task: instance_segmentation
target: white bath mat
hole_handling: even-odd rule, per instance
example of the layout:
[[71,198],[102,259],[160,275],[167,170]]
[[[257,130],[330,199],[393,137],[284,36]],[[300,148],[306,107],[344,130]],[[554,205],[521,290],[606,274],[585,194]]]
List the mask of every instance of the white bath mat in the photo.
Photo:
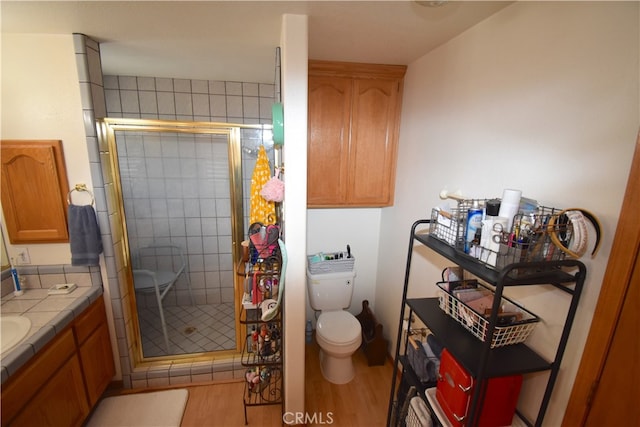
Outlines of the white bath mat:
[[90,418],[87,427],[179,427],[181,422],[188,398],[188,391],[184,389],[132,394],[110,397],[102,400]]

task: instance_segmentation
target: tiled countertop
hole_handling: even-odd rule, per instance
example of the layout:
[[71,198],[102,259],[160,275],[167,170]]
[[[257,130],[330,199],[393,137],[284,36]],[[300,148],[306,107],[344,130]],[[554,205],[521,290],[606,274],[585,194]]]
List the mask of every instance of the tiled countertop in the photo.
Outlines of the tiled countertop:
[[2,384],[22,366],[26,363],[58,333],[62,331],[73,319],[81,313],[102,295],[103,291],[102,286],[80,286],[67,295],[48,295],[47,289],[28,289],[20,296],[8,295],[2,298],[0,312],[2,316],[12,316],[19,315],[27,317],[31,320],[31,327],[26,337],[17,345],[1,355],[1,378]]

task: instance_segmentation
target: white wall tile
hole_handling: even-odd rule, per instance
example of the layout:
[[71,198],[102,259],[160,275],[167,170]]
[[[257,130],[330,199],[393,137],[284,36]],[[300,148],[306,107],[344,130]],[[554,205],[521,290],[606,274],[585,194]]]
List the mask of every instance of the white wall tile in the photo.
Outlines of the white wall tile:
[[139,90],[142,91],[154,91],[156,90],[155,79],[156,78],[150,77],[137,77],[137,85]]
[[181,92],[187,93],[191,93],[191,80],[183,79],[174,79],[174,90],[176,93]]
[[259,84],[255,83],[242,82],[242,95],[246,97],[249,96],[259,96]]
[[122,90],[138,90],[136,77],[130,76],[119,76],[118,78],[119,84],[119,88]]
[[225,84],[226,95],[233,95],[242,96],[242,83],[240,82],[234,82],[226,81]]
[[243,118],[260,118],[259,97],[248,97],[244,96],[243,99]]
[[176,112],[174,94],[170,92],[157,92],[158,112],[160,114],[175,114]]
[[139,113],[140,109],[138,96],[138,92],[133,90],[121,90],[120,92],[122,111],[124,113]]
[[191,93],[181,93],[175,92],[175,107],[176,115],[189,116],[193,117],[193,112],[192,97]]
[[227,117],[243,117],[243,100],[241,96],[229,96],[229,94],[226,98],[227,113]]
[[222,95],[210,95],[210,108],[212,119],[212,121],[217,121],[212,117],[222,117],[226,118],[227,114],[226,96]]
[[175,237],[176,236],[186,236],[186,228],[185,219],[183,218],[170,218],[169,223],[170,235]]
[[114,113],[121,113],[122,111],[120,97],[120,91],[112,89],[105,89],[105,98],[108,114],[111,117],[113,117]]
[[261,83],[260,85],[259,83],[259,96],[262,97],[271,98],[273,103],[273,99],[275,95],[275,86],[272,84],[265,84]]
[[119,89],[118,81],[118,77],[116,76],[103,76],[103,84],[105,89]]
[[209,94],[216,95],[225,95],[226,93],[226,85],[224,81],[209,81]]
[[192,95],[193,111],[193,116],[200,116],[207,117],[210,115],[209,102],[209,95],[205,93],[206,94],[202,94],[195,93]]
[[155,78],[156,88],[157,91],[169,92],[173,92],[174,90],[173,83],[173,79],[167,78]]
[[192,80],[191,83],[191,91],[192,93],[207,94],[209,93],[209,82],[205,80]]
[[158,111],[158,104],[156,95],[156,91],[140,91],[139,96],[140,112],[146,114],[157,115]]

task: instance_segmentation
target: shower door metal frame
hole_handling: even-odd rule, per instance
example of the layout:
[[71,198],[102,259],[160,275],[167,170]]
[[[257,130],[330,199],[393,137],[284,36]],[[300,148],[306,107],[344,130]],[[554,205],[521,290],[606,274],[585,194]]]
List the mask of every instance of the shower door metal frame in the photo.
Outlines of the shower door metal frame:
[[191,122],[149,119],[107,118],[97,120],[98,142],[105,183],[105,189],[109,213],[116,266],[121,292],[121,301],[127,327],[127,335],[136,341],[127,343],[135,366],[141,366],[148,362],[167,359],[188,362],[196,360],[211,359],[212,352],[172,355],[144,358],[134,288],[126,221],[116,140],[116,131],[162,132],[196,134],[226,135],[228,143],[230,188],[232,213],[231,217],[232,233],[232,256],[234,267],[233,275],[236,342],[236,350],[219,351],[215,354],[238,353],[242,350],[244,338],[238,316],[240,311],[243,286],[235,267],[241,259],[242,255],[241,243],[244,237],[242,155],[240,129],[256,129],[261,130],[270,129],[272,125],[251,125],[214,122]]

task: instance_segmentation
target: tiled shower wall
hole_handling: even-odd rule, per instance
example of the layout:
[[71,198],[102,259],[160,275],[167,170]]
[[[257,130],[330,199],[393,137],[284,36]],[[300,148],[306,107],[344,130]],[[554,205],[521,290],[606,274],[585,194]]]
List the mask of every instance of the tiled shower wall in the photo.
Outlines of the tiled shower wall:
[[[235,377],[240,378],[245,374],[238,355],[229,360],[204,361],[187,364],[178,361],[156,366],[152,369],[134,366],[134,358],[132,316],[128,308],[130,296],[122,266],[115,255],[119,250],[119,241],[114,241],[118,233],[112,234],[112,227],[118,228],[117,224],[121,223],[116,207],[109,204],[106,193],[115,194],[109,173],[103,173],[101,154],[97,141],[95,123],[95,118],[111,117],[143,117],[142,114],[155,114],[137,110],[127,102],[123,113],[120,95],[120,77],[108,77],[103,81],[100,60],[100,47],[98,43],[82,34],[74,34],[75,51],[82,97],[83,113],[96,208],[104,245],[104,267],[101,271],[105,288],[109,289],[109,303],[113,317],[119,355],[120,373],[124,387],[166,386],[172,384],[196,382]],[[237,99],[229,99],[231,109],[227,108],[226,98],[236,96],[238,83],[230,82],[227,92],[227,82],[207,82],[207,86],[224,87],[225,105],[226,112],[237,110]],[[248,159],[248,164],[243,163],[245,179],[249,180],[255,159],[255,147],[247,146],[243,151]],[[242,123],[270,122],[265,117],[269,111],[259,111],[262,100],[258,100],[259,117],[233,120]],[[113,92],[110,96],[110,102],[120,106],[119,112],[111,110],[107,115],[105,85],[112,91],[118,91],[115,102]],[[279,52],[276,48],[275,101],[280,99]],[[260,92],[263,88],[268,91],[271,85],[258,85],[258,98],[268,96],[269,92]],[[245,114],[244,95],[248,96],[256,86],[249,83],[243,97],[243,114]],[[135,83],[138,89],[138,78],[132,77],[123,79]],[[206,121],[222,119],[222,116],[210,116]],[[192,87],[202,87],[202,83],[191,83]],[[224,121],[233,121],[231,116],[225,115]],[[173,119],[171,113],[166,117],[163,112],[163,119]],[[193,120],[200,120],[201,116],[195,114]],[[248,99],[246,111],[252,103]],[[166,99],[167,95],[160,95],[160,99]],[[221,93],[211,93],[208,95],[221,95]],[[178,100],[186,98],[180,94]],[[182,110],[174,105],[177,112]],[[212,110],[209,102],[209,115]],[[138,109],[141,102],[138,97]],[[125,111],[132,108],[136,111]]]
[[[202,135],[148,134],[128,134],[117,136],[118,148],[128,232],[131,249],[156,241],[178,244],[186,250],[191,282],[196,304],[232,302],[234,297],[231,243],[230,199],[226,139],[213,141],[211,136]],[[270,124],[276,85],[252,83],[123,76],[104,76],[107,117],[219,122],[239,124]],[[248,196],[257,147],[262,143],[268,148],[273,162],[271,131],[242,129],[244,202],[245,212],[249,213]],[[178,282],[176,297],[168,296],[167,304],[187,302],[186,282]]]

